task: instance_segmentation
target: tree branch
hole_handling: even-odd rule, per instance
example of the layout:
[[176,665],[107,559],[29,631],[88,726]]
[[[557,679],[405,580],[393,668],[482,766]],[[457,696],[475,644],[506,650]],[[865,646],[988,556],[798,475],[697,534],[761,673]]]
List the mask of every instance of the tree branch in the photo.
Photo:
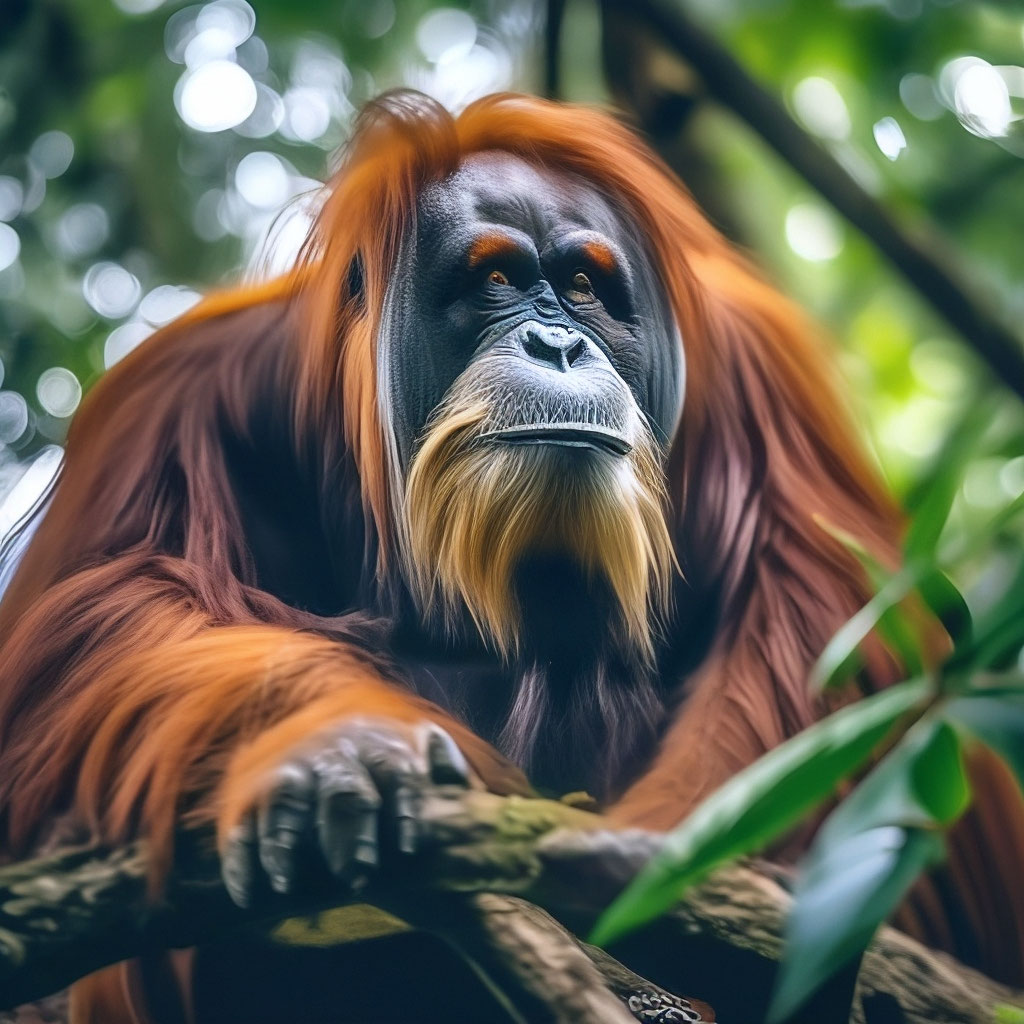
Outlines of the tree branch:
[[550,99],[559,99],[561,95],[561,75],[560,56],[562,29],[565,11],[565,0],[547,0],[544,33],[543,67],[545,96]]
[[[562,804],[441,787],[424,801],[422,851],[360,896],[360,900],[452,941],[511,1002],[511,1019],[533,1020],[541,1002],[548,1016],[559,1021],[623,1020],[623,999],[673,1000],[671,993],[697,991],[721,1013],[740,996],[763,1013],[782,948],[782,927],[789,899],[766,870],[741,865],[724,869],[695,890],[672,913],[614,950],[629,968],[564,933],[562,923],[581,933],[663,843],[661,836],[635,830],[614,830],[605,819]],[[359,939],[358,908],[329,912],[304,923],[293,919],[339,902],[328,893],[303,905],[280,903],[273,912],[242,911],[233,905],[220,885],[215,855],[189,839],[162,903],[147,901],[145,846],[139,843],[116,851],[75,850],[0,869],[0,1002],[11,1005],[49,993],[102,966],[152,950],[198,944],[242,927],[268,929],[287,917],[277,936],[301,944],[303,928],[315,928],[317,944]],[[941,1021],[989,1024],[997,1003],[1024,1005],[1024,993],[1015,992],[891,930],[883,928],[863,961],[854,1020],[872,1022],[871,1000],[883,997],[911,1024]],[[742,958],[742,987],[729,958]]]

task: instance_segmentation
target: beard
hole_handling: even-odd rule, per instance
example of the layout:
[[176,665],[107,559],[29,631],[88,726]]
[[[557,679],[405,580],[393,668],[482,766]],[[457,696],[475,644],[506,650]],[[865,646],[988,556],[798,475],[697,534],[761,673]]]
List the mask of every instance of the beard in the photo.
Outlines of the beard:
[[[619,425],[630,434],[630,449],[625,455],[599,446],[509,442],[501,439],[502,428],[518,426],[515,397],[507,384],[502,390],[480,386],[480,379],[463,375],[431,419],[410,467],[406,483],[402,526],[410,589],[425,621],[454,635],[468,617],[484,642],[508,662],[531,655],[516,571],[528,560],[552,555],[572,563],[583,581],[608,596],[603,605],[608,635],[625,660],[651,665],[655,639],[668,611],[675,556],[665,517],[666,504],[661,451],[624,384],[617,398]],[[594,402],[579,399],[579,421],[594,423]],[[561,395],[557,424],[573,422],[575,412]],[[536,423],[538,405],[528,406]]]

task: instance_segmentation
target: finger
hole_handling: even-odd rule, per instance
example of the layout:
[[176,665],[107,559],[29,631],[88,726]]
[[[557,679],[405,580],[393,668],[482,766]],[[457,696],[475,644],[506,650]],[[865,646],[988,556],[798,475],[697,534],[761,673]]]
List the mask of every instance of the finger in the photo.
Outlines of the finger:
[[229,834],[221,856],[221,877],[233,902],[244,909],[252,904],[258,877],[257,831],[255,819],[252,814],[248,814]]
[[331,873],[338,877],[354,877],[363,869],[373,869],[378,864],[378,814],[381,798],[369,774],[355,757],[339,757],[328,761],[320,761],[317,766],[318,788],[316,823],[318,841],[325,861]]
[[388,830],[393,832],[395,845],[400,853],[410,854],[416,851],[419,830],[417,820],[420,801],[419,793],[429,781],[427,760],[422,750],[416,750],[405,737],[391,732],[372,729],[361,732],[359,736],[359,759],[367,768],[388,809]]
[[419,806],[419,786],[407,781],[398,783],[393,794],[393,809],[397,849],[402,853],[411,855],[416,852],[419,836],[418,810]]
[[275,786],[269,797],[259,808],[257,819],[259,839],[259,858],[274,891],[283,894],[292,890],[295,881],[297,850],[310,823],[313,794],[313,774],[308,765],[293,761],[279,768]]
[[464,755],[450,735],[439,726],[431,725],[428,736],[427,752],[430,775],[433,782],[437,784],[452,784],[468,786],[470,781],[470,769]]

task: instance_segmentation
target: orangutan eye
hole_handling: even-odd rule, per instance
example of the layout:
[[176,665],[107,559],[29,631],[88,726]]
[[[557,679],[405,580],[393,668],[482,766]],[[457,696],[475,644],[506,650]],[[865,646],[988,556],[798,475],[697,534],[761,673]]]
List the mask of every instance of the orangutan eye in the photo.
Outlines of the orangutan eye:
[[488,275],[487,279],[489,283],[502,286],[510,284],[508,276],[499,270],[492,270]]
[[575,274],[572,279],[572,286],[574,290],[585,295],[593,295],[593,286],[588,276],[584,273],[580,271]]

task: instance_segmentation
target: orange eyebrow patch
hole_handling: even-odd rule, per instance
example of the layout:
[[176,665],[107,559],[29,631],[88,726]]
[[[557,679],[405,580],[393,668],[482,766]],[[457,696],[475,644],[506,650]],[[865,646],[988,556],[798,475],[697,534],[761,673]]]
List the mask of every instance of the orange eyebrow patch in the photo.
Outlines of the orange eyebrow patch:
[[609,247],[598,241],[590,240],[583,244],[583,252],[590,261],[602,271],[609,274],[615,271],[617,264],[616,257]]
[[507,235],[496,233],[490,233],[477,238],[471,245],[468,255],[468,261],[470,269],[474,269],[519,251],[520,247],[514,240]]

